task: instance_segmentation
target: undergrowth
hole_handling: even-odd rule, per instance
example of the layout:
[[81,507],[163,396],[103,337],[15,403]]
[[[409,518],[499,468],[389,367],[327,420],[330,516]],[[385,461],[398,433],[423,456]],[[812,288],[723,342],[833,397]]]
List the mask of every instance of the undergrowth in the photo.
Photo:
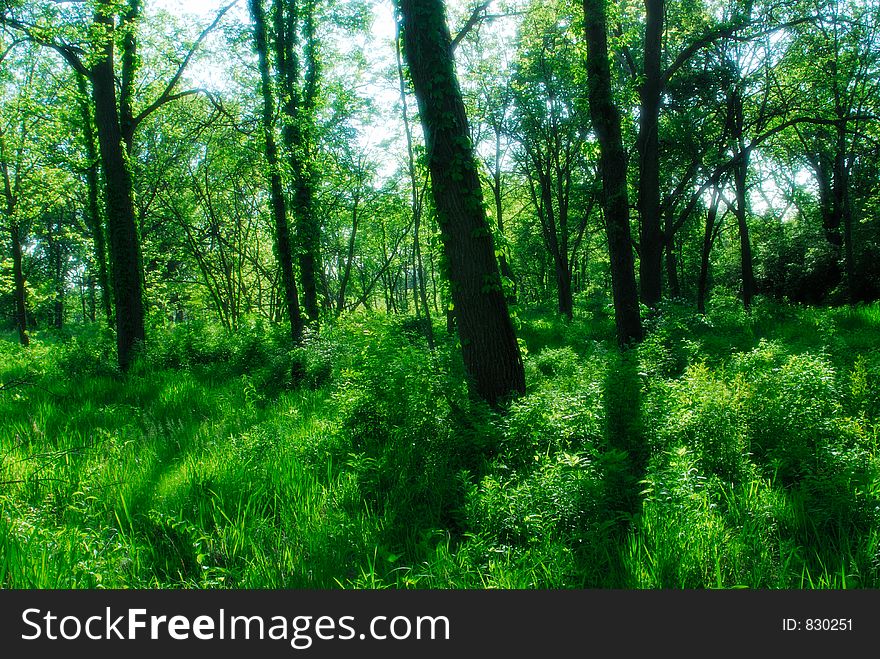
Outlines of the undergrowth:
[[92,326],[62,336],[38,333],[28,350],[0,340],[0,586],[15,588],[385,588],[843,588],[880,586],[880,462],[880,306],[822,310],[759,301],[748,315],[731,299],[715,298],[706,317],[669,302],[649,317],[647,340],[623,355],[615,348],[608,309],[593,305],[568,321],[521,309],[517,319],[529,390],[502,415],[469,398],[456,341],[437,324],[438,349],[429,352],[418,322],[379,315],[344,317],[292,348],[281,328],[253,319],[231,334],[204,322],[152,329],[146,351],[124,377],[113,367],[113,336]]

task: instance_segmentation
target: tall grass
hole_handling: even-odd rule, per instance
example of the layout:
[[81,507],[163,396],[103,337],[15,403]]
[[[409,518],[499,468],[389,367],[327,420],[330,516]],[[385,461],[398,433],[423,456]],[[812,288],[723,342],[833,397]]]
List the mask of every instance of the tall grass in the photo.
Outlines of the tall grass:
[[651,318],[647,341],[622,357],[615,348],[607,310],[599,306],[567,323],[536,312],[519,312],[519,322],[530,390],[502,416],[469,399],[457,348],[451,336],[430,353],[415,323],[371,315],[345,319],[292,350],[281,333],[255,320],[233,336],[206,324],[154,330],[148,353],[125,377],[113,369],[111,337],[92,330],[63,338],[37,335],[29,350],[0,340],[0,586],[17,588],[287,588],[388,587],[421,588],[843,588],[880,586],[880,484],[878,445],[880,398],[880,306],[824,310],[759,303],[750,315],[722,298],[705,318],[670,303]]

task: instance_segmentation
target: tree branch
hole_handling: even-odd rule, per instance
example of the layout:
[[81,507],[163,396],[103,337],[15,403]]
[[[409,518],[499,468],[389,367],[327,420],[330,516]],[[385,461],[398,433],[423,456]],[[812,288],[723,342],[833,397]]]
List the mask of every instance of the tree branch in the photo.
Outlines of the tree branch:
[[151,114],[164,105],[185,96],[195,93],[200,90],[185,92],[176,94],[172,92],[182,77],[188,65],[198,48],[207,36],[217,27],[224,16],[239,0],[235,0],[220,9],[212,23],[202,31],[186,55],[173,76],[157,99],[138,114],[132,121],[132,133]]
[[485,13],[492,1],[493,0],[487,0],[474,8],[470,16],[456,36],[452,39],[451,48],[453,52],[461,41],[466,37],[469,32],[486,18]]

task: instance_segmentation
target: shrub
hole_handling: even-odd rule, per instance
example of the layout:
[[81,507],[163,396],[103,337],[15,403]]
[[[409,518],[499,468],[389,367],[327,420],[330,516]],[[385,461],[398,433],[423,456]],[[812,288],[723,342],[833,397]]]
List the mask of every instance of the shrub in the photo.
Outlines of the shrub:
[[750,475],[748,426],[740,393],[735,385],[731,386],[702,364],[688,368],[683,376],[664,391],[666,397],[666,413],[658,433],[664,446],[684,445],[689,448],[703,473],[715,475],[725,481],[738,483]]

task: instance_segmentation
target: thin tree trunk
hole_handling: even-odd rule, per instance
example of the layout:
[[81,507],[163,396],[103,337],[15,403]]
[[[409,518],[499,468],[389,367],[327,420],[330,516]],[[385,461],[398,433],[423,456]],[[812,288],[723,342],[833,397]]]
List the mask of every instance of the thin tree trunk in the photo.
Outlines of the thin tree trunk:
[[734,168],[734,182],[736,201],[736,213],[740,243],[742,288],[743,306],[747,311],[751,309],[755,288],[752,253],[751,249],[748,222],[747,178],[750,156],[750,148],[745,145],[744,134],[743,100],[739,88],[734,88],[729,99],[731,116],[732,137],[737,150],[737,156]]
[[113,327],[112,298],[107,262],[105,231],[100,212],[99,198],[100,194],[99,175],[99,155],[95,140],[92,114],[87,99],[88,92],[87,87],[88,82],[85,76],[77,73],[77,81],[81,99],[80,113],[82,118],[83,132],[89,164],[86,171],[88,200],[87,209],[87,222],[93,238],[98,274],[98,283],[101,289],[101,301],[108,326]]
[[642,340],[642,332],[638,292],[635,280],[626,175],[626,157],[622,143],[619,111],[613,100],[607,42],[607,24],[605,0],[583,0],[586,39],[588,49],[587,78],[590,112],[600,148],[600,168],[603,186],[603,202],[611,267],[612,286],[618,342],[622,346]]
[[19,225],[12,221],[10,228],[13,262],[13,272],[15,291],[15,313],[19,339],[22,346],[28,346],[30,342],[27,329],[26,293],[25,280],[23,270],[23,259]]
[[740,243],[742,282],[742,292],[743,306],[747,311],[751,309],[755,288],[754,279],[753,262],[747,218],[747,204],[746,181],[749,157],[747,151],[738,161],[735,168],[736,213]]
[[[492,127],[495,133],[495,154],[494,169],[492,173],[492,189],[494,200],[498,235],[504,240],[505,238],[502,186],[502,171],[501,162],[502,152],[501,145],[502,129],[499,122]],[[517,304],[517,286],[513,271],[507,259],[506,248],[501,248],[499,255],[499,264],[501,275],[509,281],[511,288],[508,297],[508,304]]]
[[852,213],[849,201],[849,193],[847,189],[844,195],[842,209],[843,238],[844,248],[844,271],[846,276],[848,301],[851,305],[859,301],[860,294],[855,267],[853,240]]
[[272,218],[274,222],[276,255],[281,272],[285,306],[289,317],[292,339],[296,344],[301,340],[303,328],[298,295],[292,262],[291,246],[286,204],[281,176],[277,145],[275,140],[273,120],[275,115],[268,58],[268,46],[265,15],[262,5],[262,0],[249,0],[250,11],[254,27],[254,42],[258,57],[261,82],[261,93],[263,102],[262,115],[266,156],[269,171]]
[[419,295],[426,315],[427,337],[429,348],[433,350],[435,344],[431,314],[428,304],[421,253],[420,232],[423,204],[419,194],[419,189],[416,171],[416,163],[413,145],[413,141],[409,118],[402,58],[400,50],[400,35],[398,26],[395,51],[398,79],[406,141],[411,194],[411,207],[414,221],[413,256],[414,278],[414,301],[417,319],[419,315]]
[[464,361],[475,393],[492,405],[498,405],[511,395],[525,392],[523,364],[500,279],[491,232],[483,206],[482,192],[462,96],[454,70],[450,36],[442,0],[399,0],[403,29],[404,50],[418,103],[426,145],[433,192],[448,268],[450,286]]
[[702,248],[700,270],[698,281],[697,298],[697,307],[700,314],[705,314],[705,303],[707,292],[711,250],[712,248],[720,196],[717,191],[713,191],[710,204],[707,213]]
[[660,214],[659,143],[659,116],[662,87],[661,55],[664,18],[664,0],[645,0],[646,20],[644,55],[644,80],[640,88],[640,100],[639,131],[637,148],[639,155],[639,185],[638,206],[641,220],[639,264],[642,302],[651,307],[657,306],[662,294],[662,265],[663,237]]
[[344,309],[346,292],[350,278],[353,263],[359,220],[359,194],[355,192],[353,203],[351,232],[349,236],[347,252],[342,275],[337,295],[336,314],[341,314]]
[[[842,122],[837,128],[837,134],[834,170],[833,195],[833,204],[834,214],[833,227],[836,231],[836,238],[840,241],[840,228],[843,227],[842,245],[847,299],[850,304],[854,304],[857,300],[858,295],[855,271],[852,238],[852,219],[849,194],[849,170],[847,165],[846,128]],[[838,255],[840,242],[836,245]]]

